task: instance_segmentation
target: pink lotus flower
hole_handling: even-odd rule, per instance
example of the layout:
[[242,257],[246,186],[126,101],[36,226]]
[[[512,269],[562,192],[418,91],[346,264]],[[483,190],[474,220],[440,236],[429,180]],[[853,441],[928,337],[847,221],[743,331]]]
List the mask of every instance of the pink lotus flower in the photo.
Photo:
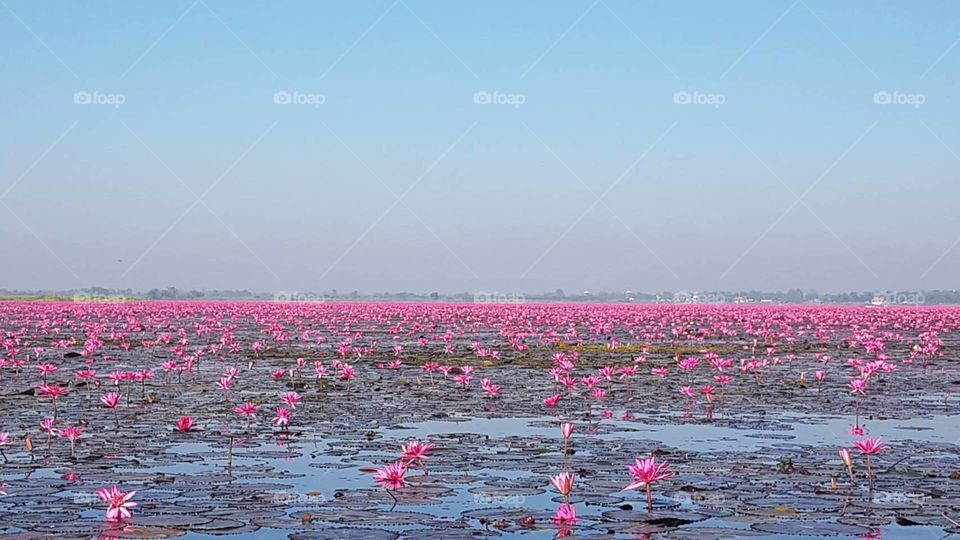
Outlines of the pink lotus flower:
[[106,513],[106,517],[107,521],[115,522],[130,519],[132,516],[130,509],[137,506],[137,503],[131,501],[132,497],[136,494],[136,490],[125,493],[119,490],[118,486],[113,486],[110,488],[101,488],[96,492],[102,501],[108,504],[108,509]]
[[62,431],[61,435],[69,440],[71,445],[71,457],[75,456],[75,450],[76,442],[84,432],[83,428],[79,426],[69,426]]
[[296,392],[287,392],[280,398],[285,402],[293,409],[295,409],[297,404],[302,400],[301,396]]
[[429,454],[436,446],[431,443],[425,443],[415,440],[402,445],[401,449],[402,457],[408,465],[416,463],[426,471],[425,461],[429,459]]
[[356,376],[356,370],[349,364],[343,363],[339,370],[339,378],[342,380],[349,380]]
[[867,438],[860,440],[854,442],[854,445],[863,453],[867,455],[871,455],[879,453],[886,449],[881,437],[874,439],[867,437]]
[[616,368],[612,366],[605,366],[598,369],[598,375],[602,377],[611,382],[616,373]]
[[117,407],[121,399],[122,395],[116,392],[109,392],[102,395],[100,399],[104,406],[113,409]]
[[116,392],[109,392],[100,396],[100,401],[108,408],[112,409],[114,415],[116,427],[119,429],[119,418],[117,408],[118,405],[122,396]]
[[241,404],[234,408],[234,411],[239,414],[245,415],[251,418],[255,418],[256,413],[259,409],[259,405],[255,403],[251,402],[246,402]]
[[849,450],[845,448],[843,448],[838,451],[841,459],[848,471],[851,481],[854,482],[853,463],[851,454]]
[[562,398],[561,394],[555,394],[543,400],[547,407],[556,407],[558,402]]
[[588,389],[592,389],[601,383],[601,381],[598,377],[592,376],[586,376],[581,379],[583,383]]
[[880,437],[873,439],[869,437],[854,442],[854,444],[866,457],[869,487],[872,490],[874,478],[872,472],[871,456],[881,452],[887,448]]
[[41,428],[50,436],[56,436],[60,433],[55,427],[56,422],[54,418],[44,418],[40,423]]
[[188,432],[194,429],[194,418],[190,416],[182,416],[176,423],[175,428],[177,431],[184,432]]
[[405,476],[407,472],[407,465],[402,461],[398,461],[392,464],[387,465],[377,470],[374,479],[377,484],[386,489],[388,494],[397,502],[396,497],[390,492],[393,490],[398,490],[405,487]]
[[37,364],[36,367],[45,381],[47,375],[54,372],[58,369],[55,365],[47,363]]
[[561,427],[561,433],[564,439],[568,439],[571,437],[574,430],[574,423],[562,423],[560,427]]
[[501,390],[500,386],[493,384],[489,378],[485,378],[481,380],[481,388],[486,392],[492,397],[497,397]]
[[48,397],[52,399],[52,404],[53,416],[57,418],[57,400],[62,397],[68,394],[68,391],[64,388],[58,385],[52,385],[42,384],[36,388],[39,393],[39,397]]
[[83,433],[84,429],[79,426],[70,426],[61,431],[61,436],[68,439],[72,444],[76,442]]
[[656,463],[655,456],[641,460],[636,458],[635,463],[629,467],[631,474],[635,481],[622,490],[625,491],[632,490],[642,487],[646,488],[648,504],[648,511],[652,511],[652,483],[675,476],[669,469],[668,462]]
[[275,416],[273,420],[275,424],[279,427],[286,428],[289,424],[291,411],[283,407],[277,407],[275,410]]
[[574,474],[565,471],[558,474],[558,475],[551,477],[550,481],[553,485],[564,498],[565,503],[569,503],[569,494],[571,493],[576,477]]

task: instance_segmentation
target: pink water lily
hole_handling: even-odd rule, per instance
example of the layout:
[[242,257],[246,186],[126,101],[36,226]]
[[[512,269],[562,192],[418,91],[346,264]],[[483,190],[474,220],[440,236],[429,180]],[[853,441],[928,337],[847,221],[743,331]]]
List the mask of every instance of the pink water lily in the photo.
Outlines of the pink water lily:
[[652,511],[653,504],[652,497],[652,483],[673,477],[675,474],[671,472],[669,464],[665,462],[657,463],[655,457],[650,457],[645,459],[636,459],[634,464],[629,467],[630,472],[634,479],[634,481],[622,490],[625,491],[634,490],[643,487],[646,489],[648,507],[648,511]]
[[61,431],[61,436],[68,439],[70,443],[71,447],[71,457],[73,457],[75,453],[76,442],[81,436],[84,432],[83,428],[79,426],[69,426]]
[[194,418],[190,416],[183,416],[176,422],[175,427],[176,430],[182,432],[186,432],[190,431],[194,429]]
[[880,436],[875,439],[868,437],[865,439],[854,441],[854,445],[866,456],[868,480],[868,484],[872,490],[874,477],[872,471],[871,456],[879,453],[887,449]]
[[430,458],[429,453],[435,448],[434,444],[414,440],[402,445],[401,450],[402,458],[408,465],[416,463],[426,472],[426,466],[425,462]]
[[564,498],[565,503],[569,503],[569,494],[571,493],[576,477],[574,474],[567,472],[562,472],[550,478],[551,483]]
[[107,503],[108,507],[106,514],[107,521],[116,522],[130,519],[132,516],[130,509],[136,507],[137,503],[131,501],[137,491],[123,492],[116,485],[109,488],[102,488],[97,491],[98,495],[103,502]]
[[273,420],[276,425],[284,429],[288,427],[290,422],[291,410],[284,407],[277,407],[275,410],[275,416]]
[[405,488],[405,476],[407,472],[407,465],[402,461],[397,461],[393,463],[376,470],[374,479],[377,484],[384,488],[394,501],[394,504],[398,502],[392,492]]

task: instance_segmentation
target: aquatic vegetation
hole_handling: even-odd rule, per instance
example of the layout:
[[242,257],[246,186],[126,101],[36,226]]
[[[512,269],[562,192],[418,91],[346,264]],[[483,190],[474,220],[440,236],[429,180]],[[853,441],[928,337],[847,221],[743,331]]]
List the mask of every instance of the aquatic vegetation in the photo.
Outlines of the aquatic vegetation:
[[[0,519],[14,524],[0,533],[88,535],[93,506],[100,521],[101,502],[118,522],[117,536],[166,537],[184,533],[255,535],[262,529],[374,538],[400,536],[450,537],[549,530],[621,537],[643,530],[689,537],[698,531],[686,524],[710,520],[717,538],[738,535],[723,523],[728,517],[763,534],[862,535],[912,520],[938,532],[955,527],[949,520],[959,459],[929,431],[903,432],[931,417],[948,419],[956,405],[954,356],[960,340],[960,310],[935,308],[871,309],[854,307],[420,304],[132,302],[124,304],[0,303],[0,398],[9,413],[0,419],[0,468],[10,493]],[[76,490],[113,484],[102,497],[76,498]],[[629,492],[644,489],[648,512],[635,512]],[[879,473],[884,491],[874,491],[879,452],[893,465]],[[617,456],[646,456],[629,465],[629,486]],[[864,456],[867,487],[857,486],[859,455]],[[141,497],[134,517],[132,496],[116,486],[134,487]],[[851,482],[837,485],[837,455]],[[892,491],[935,501],[921,507]],[[35,517],[42,512],[64,517],[61,524]],[[100,525],[90,535],[115,532]]]

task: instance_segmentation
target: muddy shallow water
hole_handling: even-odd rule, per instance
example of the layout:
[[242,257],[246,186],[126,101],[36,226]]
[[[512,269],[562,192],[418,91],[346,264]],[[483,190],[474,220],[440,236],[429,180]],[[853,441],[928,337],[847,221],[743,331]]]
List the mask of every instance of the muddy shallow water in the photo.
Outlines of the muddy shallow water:
[[[310,363],[298,374],[271,379],[270,372],[296,367],[296,358],[336,359],[334,332],[325,343],[294,339],[270,344],[256,324],[238,317],[234,333],[246,344],[243,351],[203,357],[196,372],[164,373],[159,366],[171,357],[171,347],[124,347],[109,339],[91,355],[69,355],[82,347],[83,333],[74,347],[55,348],[38,332],[24,351],[46,340],[42,358],[59,366],[49,379],[69,387],[70,393],[58,401],[58,426],[84,426],[73,458],[67,439],[45,436],[38,423],[51,414],[51,402],[34,395],[39,378],[31,365],[2,369],[0,432],[11,432],[0,470],[6,496],[0,496],[0,531],[11,537],[238,538],[549,538],[560,535],[582,538],[802,538],[806,537],[939,538],[960,530],[960,416],[955,415],[960,377],[954,359],[960,344],[944,335],[943,354],[877,376],[869,392],[859,400],[849,393],[847,358],[864,358],[864,352],[813,339],[778,346],[796,357],[764,367],[762,377],[739,373],[712,403],[679,395],[678,386],[712,384],[712,373],[702,365],[687,376],[675,372],[678,347],[728,349],[738,358],[782,355],[748,350],[750,339],[733,336],[707,344],[679,339],[647,340],[642,371],[627,384],[618,380],[600,383],[607,395],[596,399],[580,386],[568,392],[547,373],[555,351],[579,352],[577,376],[595,374],[597,365],[635,366],[635,349],[533,343],[524,351],[511,350],[495,332],[478,333],[503,352],[500,359],[477,358],[470,346],[476,335],[453,340],[453,352],[408,336],[399,369],[387,367],[395,352],[385,347],[353,362],[359,373],[352,380],[316,379]],[[413,438],[436,444],[426,473],[412,466],[396,503],[363,469],[396,461],[401,445]],[[654,455],[669,462],[677,476],[654,484],[654,510],[648,514],[644,493],[621,491],[631,480],[627,467],[636,458]],[[858,427],[868,436],[881,436],[890,448],[874,457],[875,487],[869,491],[861,456],[854,485],[836,450],[851,447]],[[126,524],[107,524],[96,489],[112,485],[137,492],[133,519]],[[564,470],[578,474],[571,498],[582,521],[569,530],[550,520],[562,499],[548,479]],[[124,396],[116,418],[98,400],[115,385],[104,376],[112,369],[136,370],[154,369],[155,378],[117,386]],[[441,373],[426,374],[421,366],[427,361],[476,366],[475,379],[466,390]],[[280,394],[292,390],[303,396],[284,431],[270,422]],[[99,389],[73,379],[91,356],[101,372]],[[248,400],[262,405],[251,427],[232,408]],[[233,388],[225,393],[215,385],[228,365],[242,369]],[[487,397],[476,385],[482,376],[503,386],[499,397]],[[198,429],[184,434],[173,429],[177,418],[195,417]],[[559,422],[574,422],[575,431],[565,455]],[[893,359],[905,356],[911,344],[891,341],[886,351]],[[361,339],[391,341],[384,324]],[[156,333],[133,330],[125,340],[136,345]],[[269,343],[263,353],[251,354],[248,343],[258,339]],[[656,365],[671,368],[665,381],[648,373]],[[545,407],[543,400],[555,392],[563,395],[556,408]],[[190,338],[196,344],[216,343],[217,334]],[[827,368],[828,378],[818,386],[811,372]],[[200,317],[178,320],[175,326],[190,328]],[[7,332],[19,329],[7,315]],[[814,355],[831,354],[829,365]]]

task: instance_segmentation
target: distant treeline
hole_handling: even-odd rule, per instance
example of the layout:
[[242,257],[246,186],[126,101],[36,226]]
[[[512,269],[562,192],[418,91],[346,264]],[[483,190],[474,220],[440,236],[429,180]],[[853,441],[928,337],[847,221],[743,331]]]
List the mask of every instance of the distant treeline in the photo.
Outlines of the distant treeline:
[[504,291],[487,291],[452,293],[375,292],[363,293],[358,291],[342,292],[335,290],[320,292],[252,292],[248,290],[182,290],[172,287],[154,288],[144,292],[131,289],[112,289],[101,287],[56,291],[48,290],[23,291],[0,288],[0,299],[67,300],[73,299],[176,300],[211,300],[222,299],[296,301],[303,298],[312,301],[377,301],[431,301],[497,303],[552,302],[662,303],[701,303],[708,304],[757,303],[799,304],[819,303],[838,304],[857,304],[880,303],[887,305],[960,305],[960,290],[887,291],[855,291],[839,293],[820,293],[814,290],[793,289],[773,292],[756,290],[740,291],[663,291],[656,293],[648,293],[629,291],[606,291],[567,293],[561,289],[539,293],[520,293]]

